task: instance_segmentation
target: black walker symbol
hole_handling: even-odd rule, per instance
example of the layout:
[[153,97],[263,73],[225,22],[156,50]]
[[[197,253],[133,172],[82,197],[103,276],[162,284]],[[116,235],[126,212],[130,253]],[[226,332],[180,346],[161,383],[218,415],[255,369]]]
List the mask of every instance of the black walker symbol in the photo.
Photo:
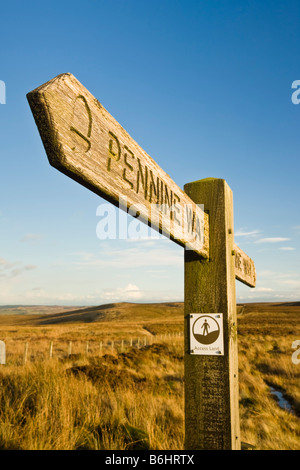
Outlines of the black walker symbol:
[[[204,318],[202,318],[206,316],[201,316],[194,322],[192,330],[194,337],[198,343],[208,345],[214,343],[218,339],[220,332],[220,327],[218,322],[211,316],[207,316]],[[199,319],[201,321],[199,324]],[[202,331],[203,328],[203,333]]]
[[210,327],[206,319],[205,318],[203,325],[200,327],[205,329],[203,329],[203,336],[207,335],[208,334],[208,330]]

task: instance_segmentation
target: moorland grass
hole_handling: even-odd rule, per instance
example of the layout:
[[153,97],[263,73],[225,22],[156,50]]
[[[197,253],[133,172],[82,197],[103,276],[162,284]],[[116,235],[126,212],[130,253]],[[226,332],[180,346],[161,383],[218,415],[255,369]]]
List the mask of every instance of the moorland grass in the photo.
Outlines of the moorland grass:
[[[154,314],[151,305],[151,319],[147,319],[140,311],[140,322],[124,316],[122,322],[70,323],[48,324],[8,323],[7,316],[1,327],[1,338],[7,343],[7,365],[0,367],[0,449],[51,450],[101,449],[122,450],[140,449],[177,450],[184,448],[184,428],[183,337],[167,337],[165,332],[177,332],[182,326],[179,316],[170,309],[170,314],[165,321]],[[256,450],[300,450],[300,395],[299,388],[300,366],[292,362],[292,342],[300,337],[299,306],[255,305],[239,309],[238,324],[241,441],[254,445]],[[164,334],[164,340],[141,348],[128,347],[131,335],[152,337],[151,328]],[[122,337],[128,341],[124,351],[107,348],[99,349],[99,341],[109,342],[112,337],[118,340]],[[271,392],[270,385],[280,391],[291,405],[292,411],[282,410]],[[24,341],[29,341],[29,354],[27,364],[23,364]],[[73,354],[68,358],[67,349],[68,341],[73,341]],[[54,345],[53,358],[49,359],[49,341]],[[88,339],[90,346],[89,355],[85,351],[85,344]]]

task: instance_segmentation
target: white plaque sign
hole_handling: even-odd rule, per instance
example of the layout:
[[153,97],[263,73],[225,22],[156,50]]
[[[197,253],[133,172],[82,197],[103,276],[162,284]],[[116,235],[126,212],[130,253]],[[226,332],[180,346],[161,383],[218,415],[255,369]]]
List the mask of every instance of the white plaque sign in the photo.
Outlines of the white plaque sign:
[[191,313],[189,317],[190,345],[190,353],[198,355],[224,355],[223,330],[223,314],[219,313]]

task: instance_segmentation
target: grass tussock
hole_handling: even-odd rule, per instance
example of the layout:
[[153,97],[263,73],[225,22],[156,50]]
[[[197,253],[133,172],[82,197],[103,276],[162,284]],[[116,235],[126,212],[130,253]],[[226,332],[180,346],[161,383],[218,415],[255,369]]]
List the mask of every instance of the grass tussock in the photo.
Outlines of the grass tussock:
[[[7,365],[0,367],[0,450],[103,450],[179,450],[184,448],[184,388],[183,337],[175,335],[183,329],[181,304],[163,306],[168,309],[168,319],[162,317],[162,307],[156,312],[152,304],[139,313],[140,320],[133,321],[130,305],[114,305],[110,307],[118,318],[117,323],[107,321],[90,323],[63,323],[59,314],[59,323],[53,324],[38,320],[32,326],[29,319],[9,322],[6,314],[1,327],[1,335],[7,346]],[[299,388],[300,366],[292,362],[292,343],[300,337],[300,305],[249,304],[238,308],[239,373],[241,440],[252,445],[258,450],[300,450],[300,392]],[[155,335],[160,333],[167,339],[142,347],[129,347],[132,336]],[[280,391],[291,407],[290,411],[282,409],[270,387]],[[27,364],[23,364],[24,341],[29,343]],[[117,350],[108,346],[111,339],[120,342]],[[49,359],[49,341],[53,342],[53,357]],[[73,341],[72,355],[68,354],[68,341]],[[126,340],[124,350],[120,349],[121,338]],[[108,345],[99,350],[99,340]],[[98,318],[104,311],[97,309],[95,314]],[[84,349],[89,340],[89,353]],[[168,336],[170,331],[176,333],[173,337]]]
[[23,367],[3,369],[0,376],[1,387],[0,394],[0,449],[52,450],[103,449],[137,450],[142,449],[183,449],[183,404],[182,353],[181,346],[155,345],[113,356],[93,357],[80,365],[58,360],[30,363]]
[[[300,450],[300,391],[299,387],[300,371],[300,365],[292,363],[292,344],[295,339],[300,339],[300,310],[299,305],[253,305],[249,304],[239,318],[239,373],[240,395],[240,415],[242,439],[246,442],[252,443],[258,450]],[[271,392],[271,386],[281,392],[283,397],[291,407],[290,411],[281,408],[278,402]]]

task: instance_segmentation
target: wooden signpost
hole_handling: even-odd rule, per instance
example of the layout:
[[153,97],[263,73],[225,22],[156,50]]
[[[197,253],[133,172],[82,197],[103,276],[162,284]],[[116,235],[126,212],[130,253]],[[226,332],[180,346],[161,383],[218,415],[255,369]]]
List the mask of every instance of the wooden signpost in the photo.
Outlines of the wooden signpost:
[[232,193],[225,180],[210,178],[187,184],[183,192],[158,165],[128,134],[108,112],[72,74],[62,74],[29,93],[27,97],[50,163],[54,167],[118,207],[136,216],[150,226],[185,248],[185,421],[186,449],[240,449],[238,398],[237,336],[235,282],[236,278],[251,287],[255,287],[256,279],[254,263],[234,242]]
[[51,165],[117,206],[139,214],[140,219],[155,229],[168,236],[182,246],[188,246],[204,257],[208,257],[208,241],[205,237],[204,221],[207,216],[171,179],[141,147],[133,140],[121,126],[72,74],[63,74],[43,85],[27,95],[35,119]]

